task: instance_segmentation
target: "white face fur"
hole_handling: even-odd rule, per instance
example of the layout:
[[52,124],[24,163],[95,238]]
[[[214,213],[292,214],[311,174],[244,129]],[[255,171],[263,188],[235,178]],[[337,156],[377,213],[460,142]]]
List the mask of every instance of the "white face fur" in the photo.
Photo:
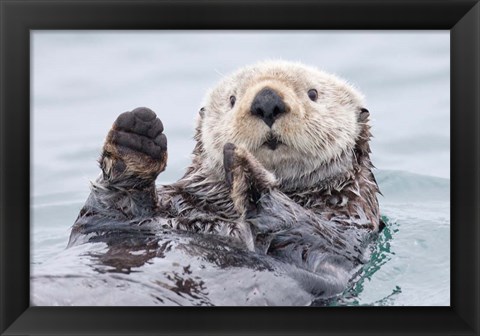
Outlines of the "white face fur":
[[[223,156],[223,146],[229,142],[248,150],[270,171],[280,180],[291,180],[304,177],[314,171],[325,170],[322,174],[325,179],[349,167],[332,164],[345,153],[353,149],[360,130],[358,116],[363,105],[363,96],[345,82],[334,76],[302,64],[279,61],[268,61],[244,68],[225,78],[207,97],[203,120],[201,120],[202,139],[209,168],[218,170],[222,168]],[[270,88],[280,96],[285,104],[286,112],[280,115],[270,128],[261,118],[251,113],[252,103],[259,92],[265,88]],[[266,143],[272,136],[280,142],[277,148],[272,150]],[[318,97],[314,99],[309,93],[312,89],[318,91]]]

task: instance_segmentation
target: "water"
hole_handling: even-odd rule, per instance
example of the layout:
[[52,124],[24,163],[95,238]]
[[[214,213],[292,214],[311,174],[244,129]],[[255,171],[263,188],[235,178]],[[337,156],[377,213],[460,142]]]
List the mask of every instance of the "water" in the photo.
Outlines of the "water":
[[[222,76],[244,65],[266,59],[278,58],[302,62],[319,67],[347,79],[365,94],[373,125],[372,159],[377,168],[376,176],[384,196],[380,198],[382,212],[387,224],[372,252],[372,258],[355,280],[355,285],[329,304],[334,305],[450,305],[450,225],[449,40],[449,32],[248,32],[57,32],[35,31],[32,35],[32,132],[31,249],[33,274],[63,272],[75,253],[82,253],[81,249],[65,251],[70,229],[89,192],[89,181],[95,179],[100,171],[96,163],[106,133],[119,113],[141,106],[151,107],[163,120],[169,142],[169,161],[167,169],[157,180],[158,184],[170,183],[181,176],[190,159],[193,142],[194,117],[202,105],[204,95]],[[284,288],[295,288],[285,279]],[[210,289],[216,284],[208,283]]]

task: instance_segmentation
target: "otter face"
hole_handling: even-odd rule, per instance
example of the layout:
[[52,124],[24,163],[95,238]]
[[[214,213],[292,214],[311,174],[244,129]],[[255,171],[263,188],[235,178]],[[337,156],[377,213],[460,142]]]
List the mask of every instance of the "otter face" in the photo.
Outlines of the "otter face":
[[350,157],[360,131],[358,119],[363,103],[361,94],[346,83],[334,76],[297,63],[271,61],[244,68],[225,79],[208,95],[203,116],[200,120],[201,137],[208,163],[213,168],[221,167],[223,147],[228,141],[248,150],[269,170],[280,180],[290,180],[305,176],[323,169],[327,178],[343,167],[332,168],[336,161]]

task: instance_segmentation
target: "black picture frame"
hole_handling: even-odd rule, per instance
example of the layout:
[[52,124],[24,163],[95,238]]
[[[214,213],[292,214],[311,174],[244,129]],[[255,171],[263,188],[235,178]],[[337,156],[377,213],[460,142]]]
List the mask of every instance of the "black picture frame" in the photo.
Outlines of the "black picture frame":
[[[0,0],[1,45],[0,84],[0,334],[5,335],[131,334],[186,335],[244,335],[389,334],[479,335],[479,230],[480,56],[480,3],[470,0],[357,0],[315,1],[311,0],[257,1],[195,1],[115,0],[93,1]],[[192,308],[180,307],[158,308],[108,307],[101,308],[29,307],[30,226],[30,30],[37,29],[418,29],[450,29],[451,42],[451,307],[430,307],[256,308]]]

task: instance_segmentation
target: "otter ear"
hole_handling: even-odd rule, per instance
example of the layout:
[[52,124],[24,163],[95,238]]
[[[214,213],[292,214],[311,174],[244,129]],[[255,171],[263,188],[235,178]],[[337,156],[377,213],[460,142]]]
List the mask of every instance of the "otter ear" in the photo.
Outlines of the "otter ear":
[[203,118],[205,114],[205,107],[202,107],[199,111],[200,117]]
[[365,108],[361,108],[360,111],[358,118],[358,122],[366,122],[370,114],[370,112]]

